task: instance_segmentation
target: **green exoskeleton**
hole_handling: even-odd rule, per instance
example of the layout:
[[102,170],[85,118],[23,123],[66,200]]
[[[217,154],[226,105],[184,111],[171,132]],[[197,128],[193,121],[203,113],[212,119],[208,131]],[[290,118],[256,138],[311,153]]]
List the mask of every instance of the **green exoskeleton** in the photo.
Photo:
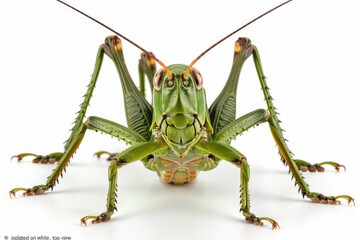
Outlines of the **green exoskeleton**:
[[[25,153],[14,156],[20,160],[27,156],[34,156],[34,162],[59,162],[45,183],[29,188],[15,188],[10,191],[10,196],[15,196],[17,192],[23,192],[24,196],[43,193],[53,189],[65,170],[71,157],[79,146],[87,130],[101,131],[132,145],[121,153],[97,152],[98,157],[108,153],[110,162],[108,174],[109,185],[105,211],[98,215],[85,216],[81,220],[81,224],[86,224],[91,219],[93,223],[108,222],[116,209],[117,185],[118,169],[127,164],[140,160],[146,168],[157,173],[163,182],[175,184],[184,184],[195,181],[199,171],[207,171],[216,168],[221,160],[229,162],[240,169],[240,185],[241,211],[246,221],[259,225],[266,221],[276,228],[279,224],[271,218],[257,216],[250,211],[249,185],[250,170],[246,157],[239,151],[229,144],[234,138],[250,128],[262,123],[267,123],[278,147],[281,159],[289,169],[301,194],[314,202],[335,204],[340,203],[340,199],[344,199],[351,203],[355,200],[349,195],[326,196],[320,193],[312,192],[299,171],[324,171],[323,165],[331,165],[337,170],[344,166],[334,162],[324,162],[317,164],[311,164],[303,160],[294,159],[285,141],[263,71],[258,50],[247,37],[236,40],[232,68],[225,86],[212,104],[208,107],[203,86],[203,79],[199,71],[193,67],[197,60],[212,48],[241,29],[268,13],[289,2],[287,1],[251,21],[222,39],[205,51],[189,65],[177,64],[166,66],[152,54],[117,32],[95,20],[100,24],[118,35],[106,37],[105,42],[99,47],[92,77],[70,136],[65,145],[63,152],[52,153],[44,156],[30,153]],[[104,54],[114,62],[119,75],[122,87],[128,128],[117,123],[94,116],[84,119],[100,71]],[[253,111],[236,119],[236,94],[240,71],[246,60],[252,57],[267,107]],[[140,89],[137,88],[126,67],[119,36],[142,50],[139,63]],[[152,104],[145,100],[144,78],[149,79],[153,94]],[[156,62],[162,66],[156,72]],[[94,20],[87,15],[75,9],[82,14]]]

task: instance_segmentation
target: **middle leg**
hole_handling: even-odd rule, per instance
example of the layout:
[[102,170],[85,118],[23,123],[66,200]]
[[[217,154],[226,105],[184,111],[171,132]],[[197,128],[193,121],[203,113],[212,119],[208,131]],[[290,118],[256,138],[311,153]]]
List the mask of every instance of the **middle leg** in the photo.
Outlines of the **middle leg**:
[[17,192],[22,191],[24,196],[27,196],[35,194],[42,194],[50,189],[52,190],[63,174],[66,170],[67,165],[68,165],[71,158],[77,149],[80,145],[85,134],[87,129],[94,130],[98,130],[124,141],[129,144],[134,145],[146,142],[146,141],[143,137],[132,130],[125,127],[121,125],[105,119],[97,117],[89,117],[85,122],[81,124],[79,128],[72,134],[73,137],[69,143],[67,144],[63,154],[62,154],[58,164],[51,174],[47,179],[46,183],[41,185],[37,185],[31,188],[15,188],[10,191],[10,196],[15,196]]

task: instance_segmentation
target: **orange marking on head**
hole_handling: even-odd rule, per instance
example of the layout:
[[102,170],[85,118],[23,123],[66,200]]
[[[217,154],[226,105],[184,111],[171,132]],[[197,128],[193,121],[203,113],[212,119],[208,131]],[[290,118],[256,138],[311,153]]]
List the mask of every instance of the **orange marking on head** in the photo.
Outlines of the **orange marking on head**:
[[235,53],[239,53],[242,49],[243,48],[237,40],[235,43],[235,50],[234,48]]
[[150,52],[144,52],[147,53],[150,57],[150,58],[154,60],[162,66],[166,72],[167,75],[169,80],[173,78],[173,74],[172,73],[168,68],[163,62],[156,58],[154,54]]

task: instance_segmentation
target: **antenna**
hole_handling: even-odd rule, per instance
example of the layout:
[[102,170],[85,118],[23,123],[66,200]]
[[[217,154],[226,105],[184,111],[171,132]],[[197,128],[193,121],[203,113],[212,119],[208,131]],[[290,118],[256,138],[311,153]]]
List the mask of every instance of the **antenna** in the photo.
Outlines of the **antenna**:
[[[163,67],[166,72],[169,79],[172,79],[172,73],[163,62],[156,58],[154,54],[146,50],[136,43],[131,40],[125,36],[116,31],[110,27],[92,17],[85,13],[66,3],[60,0],[57,0],[57,1],[74,10],[90,19],[109,30],[119,36],[139,49],[153,59]],[[216,46],[228,38],[261,18],[275,10],[292,1],[293,0],[289,0],[284,2],[269,10],[248,22],[239,28],[232,32],[227,35],[212,45],[204,51],[197,57],[194,59],[185,71],[183,75],[184,79],[187,79],[190,71],[192,67],[199,59]]]
[[193,60],[184,73],[183,77],[186,79],[188,78],[188,75],[192,67],[199,59],[216,46],[228,38],[254,22],[280,7],[292,1],[293,0],[288,0],[271,9],[264,13],[253,19],[234,31],[224,37],[212,45],[203,52],[197,57]]
[[81,14],[97,23],[114,33],[133,45],[142,51],[153,59],[161,65],[165,70],[167,74],[169,79],[173,78],[172,77],[172,73],[163,62],[156,58],[154,54],[146,50],[136,43],[125,36],[116,31],[115,30],[96,19],[83,12],[72,6],[60,0],[57,0],[57,1],[74,10]]

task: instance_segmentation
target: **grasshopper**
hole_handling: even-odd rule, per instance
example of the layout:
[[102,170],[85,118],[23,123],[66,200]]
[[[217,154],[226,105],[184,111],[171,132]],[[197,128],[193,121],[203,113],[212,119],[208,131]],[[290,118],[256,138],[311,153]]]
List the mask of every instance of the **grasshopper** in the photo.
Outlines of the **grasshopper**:
[[[273,229],[280,227],[274,219],[266,217],[259,217],[250,211],[249,183],[250,171],[246,156],[230,145],[233,139],[254,126],[264,123],[268,123],[272,135],[277,145],[282,162],[287,166],[302,196],[318,203],[340,204],[340,198],[354,204],[354,199],[348,195],[327,196],[310,190],[300,171],[321,172],[325,170],[323,165],[330,165],[338,171],[343,165],[333,162],[324,162],[313,164],[306,161],[294,158],[286,143],[261,64],[259,51],[248,38],[240,38],[236,39],[232,67],[227,82],[220,93],[208,109],[201,73],[193,66],[199,59],[217,45],[253,22],[291,1],[287,1],[273,8],[232,32],[208,48],[188,65],[176,64],[167,66],[152,53],[147,51],[134,42],[104,24],[62,1],[56,0],[61,3],[96,22],[116,34],[105,39],[105,43],[101,44],[97,53],[94,71],[74,126],[62,152],[57,152],[46,155],[24,153],[13,156],[19,160],[29,156],[34,156],[33,162],[51,163],[59,162],[44,184],[28,188],[15,188],[10,191],[10,196],[14,198],[17,192],[23,192],[24,196],[44,193],[53,189],[65,171],[70,159],[80,145],[87,130],[93,130],[105,133],[132,145],[121,153],[111,153],[103,150],[94,154],[98,157],[109,155],[110,164],[108,174],[109,185],[105,211],[98,215],[91,215],[80,218],[81,225],[86,225],[88,221],[99,223],[109,221],[117,208],[117,177],[119,168],[139,160],[143,162],[146,168],[157,173],[163,182],[177,185],[192,182],[196,179],[199,171],[208,171],[217,167],[221,160],[231,163],[240,169],[240,209],[246,221],[262,226],[265,221],[270,223]],[[104,55],[108,56],[114,63],[119,75],[123,92],[126,116],[128,127],[96,116],[84,118],[99,75]],[[236,119],[236,92],[241,68],[250,56],[252,56],[266,104],[268,109],[258,109]],[[142,50],[138,66],[140,79],[140,89],[136,86],[129,73],[125,64],[120,37]],[[145,77],[149,80],[152,93],[152,105],[145,99]],[[156,62],[162,68],[156,71]]]

